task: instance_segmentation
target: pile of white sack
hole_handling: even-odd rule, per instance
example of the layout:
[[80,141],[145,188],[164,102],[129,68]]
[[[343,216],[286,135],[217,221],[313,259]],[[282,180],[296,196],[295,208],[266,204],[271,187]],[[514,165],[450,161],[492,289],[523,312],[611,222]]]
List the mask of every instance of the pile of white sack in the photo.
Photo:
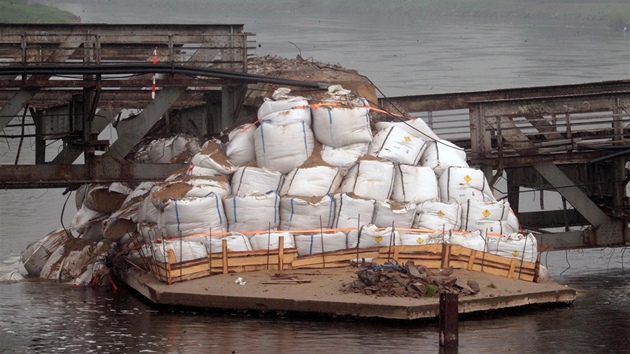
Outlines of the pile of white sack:
[[289,96],[289,89],[279,89],[259,107],[257,124],[238,126],[229,133],[227,143],[211,140],[199,145],[195,138],[183,136],[153,141],[138,157],[154,162],[171,162],[189,154],[189,168],[158,183],[146,182],[132,188],[119,184],[108,186],[85,186],[78,195],[77,212],[70,229],[83,239],[95,241],[110,240],[133,252],[131,257],[151,257],[163,262],[169,249],[173,249],[178,261],[205,258],[208,253],[221,252],[221,242],[225,238],[231,251],[277,249],[282,235],[285,248],[296,248],[299,256],[358,247],[430,244],[448,242],[530,262],[537,260],[537,244],[533,235],[520,235],[518,221],[507,202],[496,200],[482,171],[468,167],[464,150],[440,138],[420,119],[372,124],[369,103],[338,86],[330,86],[328,99],[314,102],[298,96]]

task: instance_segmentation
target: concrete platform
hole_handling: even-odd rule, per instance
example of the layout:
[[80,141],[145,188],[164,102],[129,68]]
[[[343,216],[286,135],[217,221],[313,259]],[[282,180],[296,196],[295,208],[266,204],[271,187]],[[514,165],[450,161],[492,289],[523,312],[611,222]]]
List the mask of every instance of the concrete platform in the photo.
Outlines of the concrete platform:
[[[438,297],[425,298],[387,297],[341,292],[343,285],[357,278],[357,268],[345,268],[285,271],[282,275],[291,275],[308,282],[284,284],[274,276],[278,271],[261,271],[233,274],[224,274],[168,285],[157,280],[149,273],[138,270],[131,270],[124,282],[155,304],[194,307],[209,309],[243,310],[311,313],[338,316],[408,320],[438,317]],[[462,270],[456,270],[453,276],[466,280],[474,279],[480,284],[481,292],[471,296],[459,296],[459,313],[466,313],[511,308],[536,304],[560,304],[573,302],[576,297],[576,291],[566,286],[551,282],[535,283],[505,278],[477,272]],[[243,280],[244,286],[234,282],[239,276]]]

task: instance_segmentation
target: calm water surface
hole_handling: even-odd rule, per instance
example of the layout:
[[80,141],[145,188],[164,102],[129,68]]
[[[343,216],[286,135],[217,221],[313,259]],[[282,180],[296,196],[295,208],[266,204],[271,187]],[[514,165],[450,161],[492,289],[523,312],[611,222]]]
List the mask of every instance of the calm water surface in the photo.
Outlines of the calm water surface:
[[[275,54],[288,57],[297,55],[356,69],[368,77],[388,96],[465,91],[528,86],[565,84],[630,78],[630,37],[605,29],[450,23],[401,23],[376,19],[372,21],[290,15],[291,20],[227,14],[222,16],[181,12],[166,16],[157,9],[146,8],[123,11],[108,8],[106,2],[90,5],[60,4],[82,16],[84,22],[131,23],[244,23],[246,30],[257,33],[258,55]],[[28,279],[17,283],[0,283],[0,353],[145,353],[257,353],[261,352],[294,353],[323,352],[370,353],[438,352],[437,323],[392,324],[361,321],[324,321],[289,318],[259,318],[243,315],[215,314],[153,308],[123,289],[115,293]],[[630,353],[630,276],[628,272],[630,254],[624,254],[624,249],[598,249],[596,250],[546,253],[542,258],[555,280],[578,289],[579,297],[572,307],[471,318],[460,323],[460,353]],[[53,230],[69,224],[75,211],[73,194],[62,213],[65,198],[60,190],[0,190],[0,274],[18,269],[18,257],[25,247]],[[0,141],[0,163],[13,163],[17,141]],[[32,164],[32,142],[27,143],[27,153],[22,160]]]

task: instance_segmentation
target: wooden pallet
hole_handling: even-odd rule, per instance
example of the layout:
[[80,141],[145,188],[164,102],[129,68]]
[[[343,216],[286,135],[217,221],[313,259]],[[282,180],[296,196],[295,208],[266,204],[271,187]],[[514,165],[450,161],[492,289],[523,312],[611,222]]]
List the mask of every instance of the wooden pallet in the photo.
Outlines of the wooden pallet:
[[389,261],[394,260],[402,265],[409,261],[435,269],[452,267],[456,269],[466,269],[521,280],[538,282],[539,262],[526,262],[513,258],[503,257],[453,244],[437,244],[435,245],[401,246],[386,247],[379,249],[379,257],[372,261],[377,264],[384,264]]
[[169,284],[210,276],[216,274],[239,273],[258,270],[283,270],[292,269],[292,262],[296,259],[297,253],[296,249],[284,249],[282,236],[279,241],[280,246],[278,250],[239,251],[229,251],[227,247],[227,241],[223,240],[221,253],[211,253],[205,258],[182,262],[177,262],[175,254],[173,250],[167,250],[168,262],[158,262],[152,259],[145,263],[145,267],[159,280]]

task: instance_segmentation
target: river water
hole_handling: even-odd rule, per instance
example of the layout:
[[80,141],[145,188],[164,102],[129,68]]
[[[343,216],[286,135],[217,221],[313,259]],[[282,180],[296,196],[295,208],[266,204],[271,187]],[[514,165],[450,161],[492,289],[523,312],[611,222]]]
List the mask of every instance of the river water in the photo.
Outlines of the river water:
[[[388,96],[467,91],[514,87],[566,84],[630,78],[630,35],[601,28],[466,23],[457,21],[396,21],[378,16],[353,19],[289,12],[265,18],[227,13],[221,15],[174,9],[165,12],[150,6],[121,9],[111,8],[105,0],[84,6],[57,1],[58,6],[82,16],[83,22],[102,23],[244,23],[247,31],[256,33],[257,55],[275,54],[287,57],[301,56],[356,69],[368,77]],[[113,353],[130,352],[187,353],[257,353],[261,352],[294,353],[322,352],[367,353],[438,352],[437,323],[429,322],[396,324],[366,321],[327,321],[299,318],[269,318],[154,308],[123,288],[117,292],[76,287],[35,279],[28,279],[18,282],[0,284],[0,353]],[[578,298],[571,307],[487,315],[465,319],[460,324],[460,352],[465,353],[630,353],[630,276],[628,272],[630,254],[619,248],[564,252],[546,252],[542,257],[554,280],[578,289]],[[73,194],[64,208],[63,190],[0,190],[0,274],[18,270],[19,255],[29,243],[70,222],[75,211]],[[0,164],[14,163],[17,141],[0,141]],[[33,163],[33,142],[27,140],[21,162]]]

